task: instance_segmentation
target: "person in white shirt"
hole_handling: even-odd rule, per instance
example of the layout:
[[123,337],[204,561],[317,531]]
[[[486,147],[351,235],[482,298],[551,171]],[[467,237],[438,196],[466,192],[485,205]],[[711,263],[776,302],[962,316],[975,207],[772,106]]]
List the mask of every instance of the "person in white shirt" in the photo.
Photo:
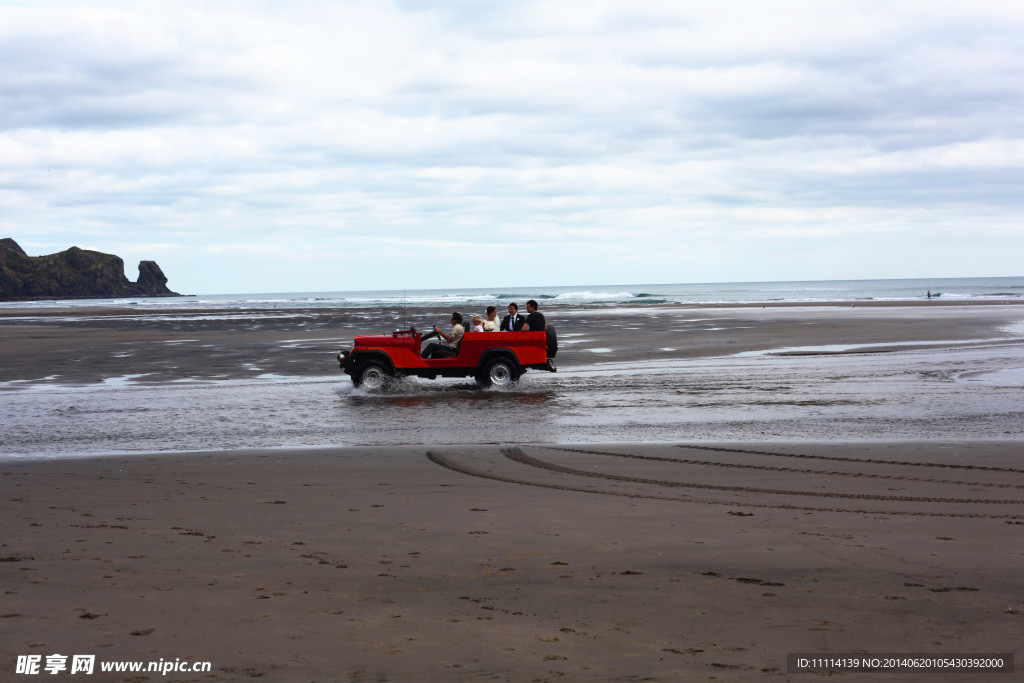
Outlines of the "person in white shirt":
[[427,345],[421,354],[423,358],[450,358],[457,355],[457,347],[463,336],[465,331],[463,325],[463,318],[460,313],[454,312],[451,319],[452,327],[451,332],[447,334],[435,325],[433,330],[436,335],[441,337],[445,340],[443,343],[433,342]]

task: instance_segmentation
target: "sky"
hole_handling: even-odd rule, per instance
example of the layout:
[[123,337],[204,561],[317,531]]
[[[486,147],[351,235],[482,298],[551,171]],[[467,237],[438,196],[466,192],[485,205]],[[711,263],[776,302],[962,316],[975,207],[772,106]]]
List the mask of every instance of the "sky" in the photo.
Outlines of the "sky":
[[882,278],[1024,276],[1024,5],[1017,0],[924,1],[564,0],[369,0],[74,2],[0,0],[0,237],[12,237],[33,257],[74,246],[120,255],[133,281],[139,260],[157,260],[174,290],[188,294]]

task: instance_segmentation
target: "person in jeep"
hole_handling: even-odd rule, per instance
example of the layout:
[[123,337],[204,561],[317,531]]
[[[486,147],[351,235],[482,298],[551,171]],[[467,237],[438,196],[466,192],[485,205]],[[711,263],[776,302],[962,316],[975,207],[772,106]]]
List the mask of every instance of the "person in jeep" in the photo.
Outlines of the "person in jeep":
[[504,317],[500,325],[500,331],[519,331],[522,327],[525,321],[525,317],[518,314],[518,306],[515,302],[508,304],[508,309],[509,315]]
[[547,328],[545,317],[538,310],[538,305],[536,301],[532,299],[526,303],[528,315],[525,322],[522,327],[522,331],[545,331]]
[[434,335],[439,336],[445,340],[444,342],[432,342],[425,347],[421,355],[423,359],[432,358],[450,358],[457,355],[457,347],[464,334],[463,319],[461,314],[454,311],[451,318],[452,328],[448,335],[435,325],[433,329]]

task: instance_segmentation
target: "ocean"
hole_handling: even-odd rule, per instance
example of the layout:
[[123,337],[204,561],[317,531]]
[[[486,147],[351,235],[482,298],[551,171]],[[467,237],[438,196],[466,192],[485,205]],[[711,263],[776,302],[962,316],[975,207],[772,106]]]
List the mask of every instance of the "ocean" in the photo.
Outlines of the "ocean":
[[426,307],[481,310],[491,304],[503,309],[511,300],[523,305],[527,299],[536,299],[543,308],[563,306],[606,305],[789,303],[808,303],[834,301],[905,301],[926,299],[928,295],[945,300],[1024,299],[1024,276],[974,278],[797,281],[779,282],[608,285],[514,288],[476,288],[224,294],[209,294],[167,298],[65,300],[0,303],[0,307],[34,308],[109,307],[224,309],[325,308]]

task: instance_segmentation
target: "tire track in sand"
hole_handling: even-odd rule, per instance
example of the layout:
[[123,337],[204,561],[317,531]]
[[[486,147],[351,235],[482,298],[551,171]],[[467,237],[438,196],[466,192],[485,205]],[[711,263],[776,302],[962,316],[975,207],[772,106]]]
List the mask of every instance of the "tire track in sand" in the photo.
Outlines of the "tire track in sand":
[[[483,468],[469,464],[455,454],[429,451],[426,456],[437,465],[465,475],[508,483],[563,491],[691,503],[789,510],[866,514],[1020,520],[1024,515],[1009,511],[1015,506],[1024,506],[1024,499],[1012,499],[922,495],[901,495],[851,492],[830,490],[804,490],[758,486],[706,483],[689,480],[677,480],[586,470],[550,462],[527,454],[524,447],[674,465],[729,468],[762,469],[796,475],[813,475],[822,488],[834,477],[857,477],[858,472],[836,472],[807,469],[646,456],[630,453],[550,446],[502,447],[499,452],[506,462],[520,466],[510,471],[496,459],[492,467]],[[862,472],[862,476],[894,479],[916,484],[920,483],[958,488],[986,486],[992,483],[981,481],[946,480]],[[863,466],[903,466],[949,468],[944,463],[908,463],[893,461],[842,459]],[[696,447],[705,450],[714,450],[754,456],[797,457],[803,456],[752,450]],[[1021,472],[1017,470],[970,466],[952,466],[966,472]],[[960,505],[978,507],[996,506],[1008,511],[956,510]],[[1001,487],[1024,488],[1020,485],[1002,482]],[[835,506],[841,501],[856,502],[851,506]],[[701,497],[695,497],[686,493],[698,493]]]

